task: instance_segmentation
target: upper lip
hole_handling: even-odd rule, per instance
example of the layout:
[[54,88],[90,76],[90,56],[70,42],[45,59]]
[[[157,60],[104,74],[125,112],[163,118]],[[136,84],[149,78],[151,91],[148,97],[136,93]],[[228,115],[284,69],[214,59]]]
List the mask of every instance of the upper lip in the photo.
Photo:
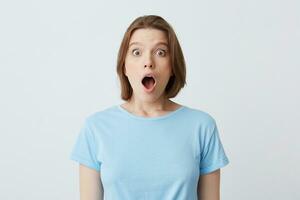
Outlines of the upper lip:
[[155,77],[154,73],[147,73],[143,75],[142,80],[146,77],[153,77],[156,83],[156,75]]

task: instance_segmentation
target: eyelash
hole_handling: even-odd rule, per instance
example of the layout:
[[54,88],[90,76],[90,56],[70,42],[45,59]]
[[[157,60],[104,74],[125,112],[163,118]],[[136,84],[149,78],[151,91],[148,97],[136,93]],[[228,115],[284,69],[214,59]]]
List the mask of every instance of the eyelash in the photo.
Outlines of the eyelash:
[[[162,51],[163,51],[165,55],[163,55],[163,57],[166,56],[167,51],[163,49],[158,49]],[[138,48],[134,49],[130,52],[132,52],[132,55],[134,51],[139,49],[136,49]],[[134,56],[135,56],[135,55],[134,54]]]

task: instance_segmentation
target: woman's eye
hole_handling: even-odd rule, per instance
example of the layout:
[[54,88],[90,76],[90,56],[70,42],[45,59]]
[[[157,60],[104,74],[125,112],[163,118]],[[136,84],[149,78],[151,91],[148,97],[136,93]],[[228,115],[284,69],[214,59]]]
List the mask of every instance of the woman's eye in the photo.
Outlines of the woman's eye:
[[158,50],[158,55],[161,56],[165,56],[166,52],[165,50],[161,49]]
[[139,53],[138,49],[133,49],[135,50],[132,50],[133,55],[140,55],[140,51]]
[[[162,56],[164,57],[166,54],[166,50],[160,49],[158,49],[157,54],[157,55]],[[133,48],[132,53],[134,56],[139,56],[141,54],[139,50],[138,49],[134,49]]]

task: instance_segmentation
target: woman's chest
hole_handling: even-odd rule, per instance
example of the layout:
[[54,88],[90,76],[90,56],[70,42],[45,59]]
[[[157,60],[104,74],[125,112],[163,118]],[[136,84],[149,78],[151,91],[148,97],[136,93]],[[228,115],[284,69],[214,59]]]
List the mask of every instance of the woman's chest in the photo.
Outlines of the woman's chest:
[[172,184],[178,182],[194,182],[198,180],[199,173],[198,168],[199,165],[195,157],[195,136],[188,130],[182,130],[179,128],[171,131],[167,131],[163,128],[149,129],[130,130],[128,129],[112,134],[106,134],[102,139],[99,155],[99,159],[101,159],[101,175],[103,184],[107,186],[119,184],[126,185],[130,185],[134,184],[135,189],[149,187],[147,188],[156,187],[158,183]]

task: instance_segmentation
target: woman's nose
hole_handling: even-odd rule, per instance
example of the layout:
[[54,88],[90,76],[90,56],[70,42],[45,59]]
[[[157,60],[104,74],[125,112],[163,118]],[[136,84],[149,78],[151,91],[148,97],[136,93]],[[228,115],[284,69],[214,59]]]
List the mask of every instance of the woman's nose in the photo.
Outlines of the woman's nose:
[[145,64],[144,66],[145,68],[148,67],[152,68],[152,64]]
[[144,67],[148,67],[152,68],[153,66],[153,62],[152,58],[153,60],[152,55],[149,55],[149,54],[145,56],[144,63]]

